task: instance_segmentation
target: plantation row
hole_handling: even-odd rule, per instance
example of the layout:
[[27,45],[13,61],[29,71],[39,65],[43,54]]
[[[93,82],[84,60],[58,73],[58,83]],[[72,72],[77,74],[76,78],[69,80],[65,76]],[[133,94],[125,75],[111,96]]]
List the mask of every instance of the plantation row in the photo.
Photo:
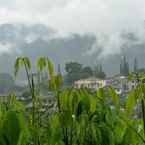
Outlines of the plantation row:
[[[121,103],[119,97],[115,92],[111,86],[107,88],[102,88],[94,92],[84,89],[62,89],[63,84],[60,66],[58,66],[58,71],[59,72],[55,73],[53,63],[49,59],[41,57],[37,61],[36,65],[38,76],[39,83],[35,84],[31,67],[31,63],[29,59],[25,57],[16,59],[15,68],[15,77],[20,70],[23,66],[26,73],[28,81],[29,89],[31,94],[32,100],[32,107],[30,111],[28,111],[23,103],[16,100],[16,96],[13,94],[10,95],[7,101],[0,101],[0,145],[144,145],[145,143],[145,84],[140,81],[139,85],[135,89],[128,93],[127,97],[124,104]],[[49,90],[52,91],[56,101],[57,106],[55,111],[49,115],[47,115],[47,111],[42,113],[41,111],[42,107],[41,103],[39,82],[41,83],[42,76],[47,69],[50,79],[48,80]],[[140,111],[139,115],[136,111],[137,107]],[[142,76],[137,75],[139,80],[140,80]]]

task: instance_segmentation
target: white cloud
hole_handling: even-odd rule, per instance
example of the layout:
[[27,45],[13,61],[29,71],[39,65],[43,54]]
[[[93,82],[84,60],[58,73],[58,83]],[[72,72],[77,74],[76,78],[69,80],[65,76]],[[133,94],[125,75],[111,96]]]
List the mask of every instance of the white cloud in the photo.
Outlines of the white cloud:
[[69,0],[15,0],[16,8],[16,9],[25,11],[26,13],[26,10],[31,13],[35,12],[33,13],[37,14],[36,13],[38,14],[39,12],[39,14],[44,13],[49,13],[47,12],[51,10],[50,9],[58,7],[63,7],[69,2],[71,1]]
[[[111,46],[103,48],[105,54],[110,54],[111,52],[120,52],[120,38],[118,37],[118,33],[123,30],[128,31],[134,31],[132,32],[142,31],[144,23],[145,13],[145,0],[11,0],[11,6],[6,4],[0,9],[0,22],[24,22],[28,24],[31,23],[42,23],[53,27],[58,30],[61,34],[65,34],[69,32],[80,33],[80,34],[85,33],[95,33],[93,34],[103,33],[109,35],[110,37],[106,43]],[[115,49],[112,51],[112,45]]]
[[33,23],[37,22],[41,22],[50,25],[63,32],[81,32],[79,33],[88,32],[92,32],[96,33],[101,32],[109,33],[120,30],[125,29],[137,29],[143,22],[145,14],[145,1],[143,0],[87,0],[11,0],[11,8],[9,4],[2,7],[0,11],[1,16],[1,20],[14,21],[24,21]]
[[15,44],[9,43],[0,43],[0,55],[7,54],[11,54],[15,53],[20,54],[21,53],[19,49],[15,47]]

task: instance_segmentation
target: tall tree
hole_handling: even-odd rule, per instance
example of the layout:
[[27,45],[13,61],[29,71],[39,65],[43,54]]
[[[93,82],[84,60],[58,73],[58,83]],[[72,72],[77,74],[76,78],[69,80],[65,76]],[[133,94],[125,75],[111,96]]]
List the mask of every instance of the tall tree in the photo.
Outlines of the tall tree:
[[65,78],[65,84],[67,85],[71,85],[75,82],[74,81],[80,80],[78,79],[83,79],[88,78],[93,76],[93,71],[91,67],[89,66],[84,66],[83,68],[83,65],[77,62],[69,62],[71,63],[67,63],[65,66],[66,75]]
[[67,63],[65,66],[65,70],[67,73],[71,73],[76,72],[77,73],[81,72],[82,68],[82,64],[80,64],[76,62],[69,62],[71,63]]
[[80,64],[76,62],[70,62],[65,65],[66,77],[66,84],[68,85],[72,85],[74,81],[79,80],[81,77],[82,68],[82,64]]
[[81,78],[87,78],[93,76],[93,71],[91,67],[87,66],[83,68],[82,67]]

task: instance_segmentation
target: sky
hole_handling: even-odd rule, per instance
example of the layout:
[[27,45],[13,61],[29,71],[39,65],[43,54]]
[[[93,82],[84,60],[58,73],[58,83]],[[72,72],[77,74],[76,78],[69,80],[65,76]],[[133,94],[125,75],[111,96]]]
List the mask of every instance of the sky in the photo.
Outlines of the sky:
[[[61,35],[72,33],[77,33],[81,34],[88,33],[92,33],[98,36],[101,35],[109,35],[109,39],[105,40],[100,40],[100,44],[105,41],[105,45],[109,47],[103,47],[104,50],[102,56],[112,53],[120,52],[120,46],[122,42],[120,41],[119,34],[121,31],[138,32],[142,33],[145,23],[144,24],[145,16],[145,0],[0,0],[0,23],[21,23],[30,24],[41,23],[50,26],[58,31]],[[95,49],[95,45],[92,49],[92,54]],[[109,51],[113,49],[113,51]]]
[[117,32],[120,30],[126,30],[131,29],[133,32],[140,28],[144,21],[145,15],[145,0],[0,0],[0,23],[11,22],[24,22],[28,24],[31,23],[43,23],[47,25],[51,26],[62,32],[68,32],[87,33],[85,32],[94,33],[110,33]]

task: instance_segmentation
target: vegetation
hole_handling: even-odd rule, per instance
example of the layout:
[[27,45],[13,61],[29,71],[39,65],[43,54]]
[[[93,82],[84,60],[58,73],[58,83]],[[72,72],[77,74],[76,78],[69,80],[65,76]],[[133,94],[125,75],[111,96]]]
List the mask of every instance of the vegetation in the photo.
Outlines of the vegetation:
[[[0,145],[144,145],[145,143],[145,85],[142,81],[142,76],[137,76],[140,83],[137,88],[129,93],[125,104],[121,107],[119,96],[115,92],[111,86],[105,89],[102,88],[93,93],[88,90],[84,89],[77,90],[72,88],[63,90],[62,87],[62,79],[60,65],[58,67],[58,71],[59,72],[55,73],[53,63],[47,58],[40,57],[36,63],[37,69],[38,78],[37,86],[34,80],[34,74],[32,73],[31,64],[30,60],[26,57],[16,59],[15,68],[15,76],[23,66],[28,79],[28,83],[32,100],[32,107],[30,111],[28,111],[25,105],[21,102],[17,101],[15,95],[13,94],[10,95],[7,101],[0,101]],[[41,113],[42,105],[41,107],[40,90],[39,83],[42,77],[45,70],[47,70],[49,75],[48,86],[49,84],[49,90],[51,90],[56,100],[57,106],[55,111],[49,115],[44,115],[45,113]],[[141,113],[142,117],[136,117],[135,109],[137,104],[140,104]],[[130,80],[131,78],[136,76],[130,76]]]
[[97,78],[104,79],[106,76],[105,71],[104,73],[103,68],[101,64],[99,64],[93,68],[92,68],[89,66],[83,66],[82,64],[75,62],[72,62],[68,63],[65,65],[66,77],[65,81],[67,85],[71,85],[75,82],[74,81],[80,80],[78,79],[83,79],[91,77],[95,77]]
[[94,72],[94,76],[98,78],[104,79],[106,76],[105,72],[104,72],[101,64],[99,64],[95,67]]

